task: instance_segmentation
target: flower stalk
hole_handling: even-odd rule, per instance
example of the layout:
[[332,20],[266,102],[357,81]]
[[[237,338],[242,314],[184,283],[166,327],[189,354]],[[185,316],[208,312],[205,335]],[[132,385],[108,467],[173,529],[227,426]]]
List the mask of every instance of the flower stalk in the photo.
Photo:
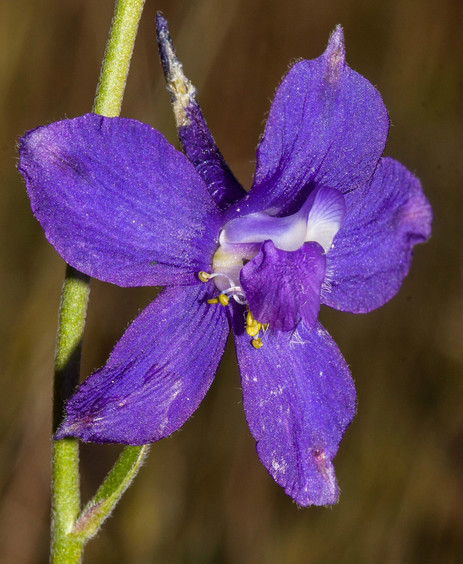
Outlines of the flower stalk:
[[[53,442],[52,451],[52,520],[50,560],[52,564],[78,564],[81,560],[83,548],[87,540],[94,535],[103,521],[109,514],[136,474],[147,451],[147,446],[126,448],[93,499],[80,515],[79,447],[77,439],[67,438]],[[89,277],[67,265],[61,300],[58,324],[55,365],[53,412],[53,430],[55,431],[61,421],[64,405],[71,395],[79,381],[81,349],[89,294]],[[145,0],[117,0],[102,66],[93,107],[93,112],[109,117],[119,115],[138,26]]]

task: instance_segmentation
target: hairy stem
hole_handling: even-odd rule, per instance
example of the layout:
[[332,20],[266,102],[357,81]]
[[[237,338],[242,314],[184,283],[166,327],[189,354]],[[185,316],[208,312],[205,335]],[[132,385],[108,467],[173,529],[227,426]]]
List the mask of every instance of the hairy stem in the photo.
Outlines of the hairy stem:
[[124,92],[138,26],[145,0],[117,0],[115,10],[107,43],[94,102],[93,112],[110,117],[119,115]]
[[[81,342],[84,328],[89,291],[89,278],[68,265],[62,292],[58,325],[55,364],[53,429],[54,432],[61,421],[63,406],[72,393],[79,380]],[[69,438],[52,442],[52,535],[51,562],[58,564],[66,562],[70,564],[80,562],[81,547],[77,542],[68,543],[68,535],[80,511],[79,449],[77,439]]]
[[[53,442],[52,453],[52,510],[51,555],[50,560],[52,564],[78,564],[81,560],[83,547],[89,536],[73,534],[73,530],[79,516],[80,509],[79,449],[77,439],[68,438]],[[55,431],[61,421],[65,403],[72,393],[79,380],[81,346],[85,323],[89,291],[89,277],[68,266],[63,286],[58,324],[57,344],[56,349],[53,412],[53,430]],[[93,112],[110,117],[119,115],[135,39],[145,0],[117,0],[107,44],[94,103]],[[130,466],[126,468],[131,478],[136,474]],[[133,459],[141,464],[142,455]],[[144,447],[138,447],[141,453]]]

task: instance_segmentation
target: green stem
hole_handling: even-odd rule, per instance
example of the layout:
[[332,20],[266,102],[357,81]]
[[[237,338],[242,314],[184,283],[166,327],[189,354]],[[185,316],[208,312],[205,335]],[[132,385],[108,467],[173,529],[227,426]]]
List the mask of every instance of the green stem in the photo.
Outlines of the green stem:
[[109,36],[106,47],[95,98],[93,110],[95,113],[110,117],[120,115],[121,106],[138,26],[145,0],[117,0]]
[[[57,428],[62,418],[63,405],[71,395],[79,380],[80,359],[81,345],[89,293],[89,278],[68,266],[62,292],[58,325],[55,362],[53,430]],[[68,534],[71,530],[80,510],[79,448],[77,439],[70,438],[52,442],[52,535],[51,562],[57,564],[66,562],[72,564],[80,562],[81,547],[76,543],[68,543]]]
[[[52,564],[80,564],[84,543],[90,536],[74,534],[73,530],[79,516],[80,506],[79,453],[78,440],[70,438],[52,442],[52,506],[51,555],[50,560]],[[72,393],[79,381],[81,346],[85,323],[89,291],[89,277],[68,266],[63,287],[58,324],[57,344],[56,349],[53,412],[53,427],[55,431],[61,421],[65,403]],[[145,0],[117,0],[95,98],[93,112],[110,117],[119,115],[135,39]],[[133,464],[138,468],[146,451],[146,447],[128,447],[134,462],[125,466],[129,480],[120,493],[121,495],[136,473],[133,468]],[[133,457],[137,448],[140,456]],[[117,499],[109,509],[115,505]],[[104,520],[101,518],[98,525]]]

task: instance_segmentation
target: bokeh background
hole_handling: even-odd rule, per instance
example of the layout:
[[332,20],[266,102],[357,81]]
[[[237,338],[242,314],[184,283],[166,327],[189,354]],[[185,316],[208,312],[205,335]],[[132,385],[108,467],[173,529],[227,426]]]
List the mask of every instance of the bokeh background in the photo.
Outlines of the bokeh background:
[[[292,60],[320,56],[333,27],[340,22],[345,29],[348,63],[380,89],[393,121],[385,153],[402,161],[421,178],[435,213],[433,240],[416,249],[413,267],[399,294],[382,309],[362,317],[322,310],[322,321],[335,338],[351,367],[358,390],[358,414],[345,436],[335,462],[342,493],[335,507],[299,509],[272,481],[258,461],[242,410],[239,377],[230,345],[215,382],[200,409],[181,431],[153,446],[147,463],[103,530],[86,548],[86,564],[450,564],[462,561],[462,439],[462,95],[461,2],[457,0],[274,0],[147,0],[133,59],[122,114],[152,124],[176,144],[175,129],[158,59],[154,33],[155,10],[164,10],[184,69],[199,90],[199,100],[211,129],[229,164],[246,187],[251,185],[256,146],[274,90]],[[1,564],[36,564],[47,561],[49,518],[50,445],[52,372],[56,317],[65,264],[48,244],[31,213],[21,178],[16,171],[15,139],[32,127],[90,111],[113,7],[113,0],[3,0],[0,4],[0,53],[1,263],[0,556]],[[101,366],[127,324],[155,295],[156,289],[123,289],[93,281],[81,376]],[[83,496],[90,497],[121,448],[89,446],[82,448]]]

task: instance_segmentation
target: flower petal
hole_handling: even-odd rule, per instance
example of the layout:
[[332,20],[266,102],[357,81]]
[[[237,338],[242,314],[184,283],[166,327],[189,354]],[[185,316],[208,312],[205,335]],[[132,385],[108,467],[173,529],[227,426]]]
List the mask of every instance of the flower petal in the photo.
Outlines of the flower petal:
[[258,351],[251,346],[249,337],[241,332],[243,324],[238,315],[235,319],[235,338],[242,383],[244,407],[249,428],[257,443],[257,450],[259,458],[275,481],[301,506],[333,504],[338,499],[338,488],[332,463],[341,439],[355,412],[355,389],[347,366],[336,345],[320,324],[310,331],[300,325],[296,334],[270,331],[263,337],[264,344]]
[[250,310],[257,321],[264,324],[269,323],[271,328],[276,330],[287,331],[295,329],[301,319],[309,327],[313,327],[317,319],[320,307],[320,292],[325,273],[325,258],[322,247],[318,243],[312,242],[306,243],[299,249],[295,251],[283,251],[276,248],[273,242],[269,240],[264,242],[258,255],[246,264],[241,271],[241,285],[245,293]]
[[381,306],[395,295],[410,267],[414,245],[423,242],[430,236],[431,230],[432,211],[429,203],[423,193],[419,180],[402,165],[393,159],[382,158],[371,181],[365,188],[346,195],[346,213],[342,227],[336,236],[332,248],[326,256],[328,273],[330,280],[330,291],[322,294],[322,303],[334,308],[355,313],[364,313]]
[[320,244],[326,253],[331,246],[333,240],[342,223],[345,212],[344,196],[335,189],[323,187],[316,187],[312,192],[299,211],[294,214],[281,217],[276,217],[264,212],[258,212],[235,218],[225,224],[221,232],[220,241],[226,244],[244,244],[272,240],[277,248],[287,251],[297,250],[306,242],[312,241]]
[[79,270],[96,278],[123,286],[175,284],[195,282],[194,272],[208,269],[212,255],[217,245],[216,239],[220,222],[220,215],[205,186],[186,157],[172,147],[159,132],[137,121],[123,118],[110,118],[90,114],[70,120],[65,120],[30,131],[20,141],[20,156],[19,169],[25,178],[33,212],[41,224],[49,241],[67,262]]
[[321,185],[336,189],[345,193],[360,187],[370,178],[384,149],[389,125],[389,119],[380,95],[370,82],[348,67],[345,62],[342,28],[337,27],[330,39],[328,46],[323,55],[314,60],[304,60],[297,63],[291,68],[278,89],[271,107],[264,134],[257,153],[257,167],[253,186],[246,200],[238,204],[239,209],[233,212],[240,215],[270,209],[274,215],[292,214],[300,208],[314,186]]
[[234,176],[216,145],[196,100],[196,90],[184,74],[182,66],[177,57],[170,37],[166,19],[158,12],[156,18],[157,36],[161,61],[171,99],[179,137],[183,150],[207,186],[209,191],[220,209],[224,210],[233,203],[241,199],[246,193]]
[[224,348],[228,332],[228,323],[224,308],[207,304],[206,299],[207,285],[165,289],[132,323],[114,349],[106,365],[88,378],[66,405],[67,417],[55,435],[55,439],[74,436],[86,441],[102,443],[113,442],[136,445],[156,441],[167,436],[182,426],[197,408],[211,384]]
[[320,244],[324,251],[328,252],[335,236],[339,230],[345,214],[345,204],[343,195],[333,189],[322,187],[314,190],[315,197],[308,216],[307,228],[305,238],[306,241],[315,241]]

